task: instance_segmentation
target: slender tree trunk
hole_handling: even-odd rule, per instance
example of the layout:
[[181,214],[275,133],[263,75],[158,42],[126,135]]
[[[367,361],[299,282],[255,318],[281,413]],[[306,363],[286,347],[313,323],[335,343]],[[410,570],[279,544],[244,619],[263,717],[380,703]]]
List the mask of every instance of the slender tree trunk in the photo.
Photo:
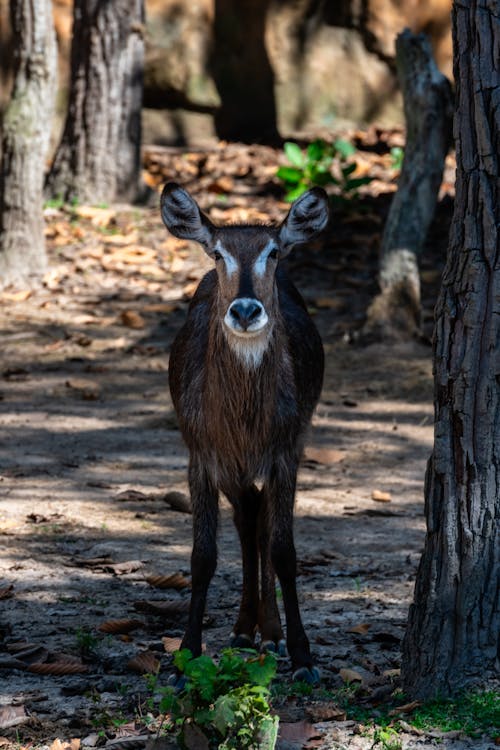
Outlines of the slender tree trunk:
[[143,0],[115,0],[111,2],[96,0],[75,0],[69,109],[62,138],[47,183],[47,192],[66,200],[77,199],[83,202],[100,203],[117,199],[132,200],[137,196],[140,168],[141,120],[144,45],[143,40],[144,6]]
[[404,690],[414,698],[455,692],[470,682],[484,681],[498,668],[500,623],[500,537],[499,532],[500,498],[500,174],[498,158],[500,151],[500,45],[500,0],[470,0],[464,3],[455,2],[453,12],[454,59],[457,90],[455,129],[457,152],[456,201],[445,274],[436,312],[435,349],[435,446],[427,470],[425,491],[427,530],[424,552],[419,567],[404,645],[402,670]]
[[56,84],[56,47],[52,13],[52,3],[48,0],[11,0],[11,22],[13,31],[15,76],[13,92],[2,121],[2,154],[0,188],[0,286],[29,283],[31,278],[41,274],[46,266],[46,261],[42,205],[45,162],[49,142]]
[[388,339],[406,339],[418,333],[420,324],[420,282],[418,261],[435,209],[439,188],[441,184],[445,158],[451,142],[453,105],[450,82],[437,70],[428,38],[424,34],[416,35],[407,29],[396,39],[396,60],[399,80],[403,94],[407,134],[404,158],[397,191],[393,199],[387,219],[381,244],[379,280],[380,292],[371,304],[363,333],[367,338]]
[[270,0],[215,0],[214,45],[211,61],[211,70],[222,103],[214,118],[218,136],[223,139],[247,142],[267,142],[276,143],[279,139],[276,121],[276,111],[274,93],[274,76],[265,45],[265,27]]

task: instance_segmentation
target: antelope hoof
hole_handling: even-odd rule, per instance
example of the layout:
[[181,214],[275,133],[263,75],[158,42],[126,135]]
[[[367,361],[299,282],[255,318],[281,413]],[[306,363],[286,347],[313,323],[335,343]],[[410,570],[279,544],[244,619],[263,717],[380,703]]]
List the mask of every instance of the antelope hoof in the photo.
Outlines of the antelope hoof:
[[277,642],[270,640],[266,640],[261,643],[260,649],[261,653],[270,652],[274,653],[278,656],[285,657],[287,653],[286,645],[286,641],[283,639],[281,639]]
[[237,634],[233,633],[231,635],[230,645],[232,648],[245,649],[255,649],[254,639],[250,636],[244,633]]
[[168,678],[167,682],[169,686],[173,687],[176,693],[181,692],[185,687],[188,681],[186,676],[177,672],[173,672]]
[[314,666],[309,668],[304,666],[297,669],[293,674],[292,680],[295,682],[304,682],[310,685],[315,685],[319,684],[320,680],[320,672],[318,668]]

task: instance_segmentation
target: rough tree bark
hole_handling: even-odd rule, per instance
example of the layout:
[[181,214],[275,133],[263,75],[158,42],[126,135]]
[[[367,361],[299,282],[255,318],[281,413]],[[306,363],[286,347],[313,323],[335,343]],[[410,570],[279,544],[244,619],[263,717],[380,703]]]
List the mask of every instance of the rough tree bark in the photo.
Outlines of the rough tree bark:
[[457,153],[456,201],[446,268],[436,312],[435,345],[435,445],[427,470],[425,490],[427,533],[404,642],[402,671],[404,690],[410,695],[418,698],[455,692],[471,682],[484,681],[498,667],[500,623],[500,543],[499,532],[500,498],[500,175],[498,156],[500,152],[500,0],[471,0],[453,5],[454,62],[457,91],[455,130]]
[[450,83],[438,70],[434,61],[430,44],[425,34],[416,35],[407,29],[399,35],[396,41],[396,60],[399,80],[403,93],[407,134],[404,159],[397,189],[387,219],[381,244],[379,278],[380,291],[369,308],[363,334],[366,338],[389,339],[405,339],[418,333],[420,324],[420,283],[418,260],[435,208],[446,156],[450,145],[452,130],[452,96]]
[[140,170],[141,116],[144,46],[143,40],[144,8],[143,0],[116,0],[112,2],[100,2],[96,0],[75,0],[73,35],[71,58],[71,81],[68,113],[63,134],[47,182],[47,193],[68,200],[74,199],[94,203],[109,202],[116,199],[132,200],[137,196]]
[[51,0],[11,0],[10,8],[14,42],[13,47],[15,78],[10,102],[4,114],[2,125],[2,154],[0,188],[0,286],[26,284],[45,270],[46,262],[42,205],[45,162],[50,136],[50,127],[55,99],[57,62]]
[[255,142],[275,143],[279,141],[274,94],[274,76],[265,45],[265,26],[270,0],[240,0],[236,3],[232,0],[215,0],[214,43],[210,65],[212,74],[222,103],[214,116],[217,134],[220,138],[250,143]]

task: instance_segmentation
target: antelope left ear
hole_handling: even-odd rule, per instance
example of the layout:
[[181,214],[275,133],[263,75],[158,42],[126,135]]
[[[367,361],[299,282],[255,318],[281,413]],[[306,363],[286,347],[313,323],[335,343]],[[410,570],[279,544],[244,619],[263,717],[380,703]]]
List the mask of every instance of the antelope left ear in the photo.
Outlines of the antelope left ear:
[[323,231],[327,225],[329,217],[328,198],[326,192],[321,188],[315,187],[302,195],[293,203],[287,216],[279,230],[281,249],[280,256],[285,257],[296,244],[305,243]]

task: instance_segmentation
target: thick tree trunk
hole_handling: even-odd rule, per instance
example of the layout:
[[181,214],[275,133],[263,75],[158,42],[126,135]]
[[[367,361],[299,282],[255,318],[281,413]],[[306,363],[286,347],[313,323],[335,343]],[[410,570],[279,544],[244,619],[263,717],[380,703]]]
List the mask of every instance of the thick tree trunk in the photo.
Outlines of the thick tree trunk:
[[112,2],[100,2],[96,0],[75,0],[73,37],[71,59],[71,80],[69,109],[62,138],[47,183],[47,192],[53,196],[93,203],[109,202],[117,199],[132,200],[137,196],[140,170],[141,114],[144,46],[143,40],[144,6],[143,0],[116,0]]
[[397,191],[392,202],[382,238],[379,277],[380,292],[369,309],[363,335],[369,337],[387,339],[407,338],[419,332],[420,318],[420,284],[418,260],[435,208],[446,156],[450,145],[452,130],[452,96],[450,83],[438,70],[433,59],[430,44],[425,34],[415,35],[406,29],[396,40],[396,60],[399,80],[403,93],[407,135],[404,159]]
[[276,112],[274,94],[274,76],[265,45],[265,26],[270,0],[240,0],[236,3],[232,0],[215,0],[214,45],[211,61],[211,70],[222,103],[215,115],[216,132],[220,138],[246,142],[265,142],[276,143],[279,139],[276,122]]
[[31,278],[41,274],[46,266],[46,261],[42,205],[45,162],[50,136],[50,127],[55,99],[56,77],[56,46],[51,0],[11,0],[11,18],[14,40],[15,82],[10,102],[4,114],[2,125],[2,155],[0,189],[0,286],[29,283]]
[[497,54],[500,47],[500,0],[471,0],[453,7],[453,25],[457,95],[455,130],[457,150],[457,176],[456,199],[447,264],[436,312],[435,347],[435,444],[428,467],[425,487],[427,534],[404,643],[402,671],[404,690],[414,698],[454,692],[473,681],[485,681],[498,666],[500,623],[499,585],[500,581],[500,384],[500,172],[498,158],[500,150],[500,71]]

